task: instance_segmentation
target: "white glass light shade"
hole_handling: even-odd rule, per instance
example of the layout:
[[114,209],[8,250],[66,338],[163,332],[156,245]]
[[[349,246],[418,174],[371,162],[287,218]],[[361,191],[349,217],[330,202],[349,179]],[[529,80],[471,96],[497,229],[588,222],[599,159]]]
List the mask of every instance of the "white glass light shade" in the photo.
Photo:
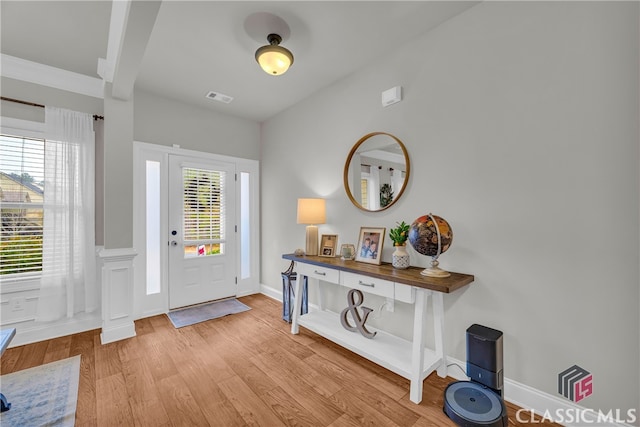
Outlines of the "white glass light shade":
[[280,75],[286,72],[293,62],[293,56],[288,50],[279,46],[265,46],[256,51],[256,59],[265,72],[272,75]]
[[297,216],[297,224],[324,224],[326,221],[326,204],[325,199],[313,198],[307,198],[303,199],[298,199]]
[[283,39],[277,34],[269,34],[267,40],[270,44],[259,48],[255,54],[256,61],[260,64],[261,68],[267,73],[271,75],[280,75],[286,72],[293,62],[293,54],[287,49],[278,45]]

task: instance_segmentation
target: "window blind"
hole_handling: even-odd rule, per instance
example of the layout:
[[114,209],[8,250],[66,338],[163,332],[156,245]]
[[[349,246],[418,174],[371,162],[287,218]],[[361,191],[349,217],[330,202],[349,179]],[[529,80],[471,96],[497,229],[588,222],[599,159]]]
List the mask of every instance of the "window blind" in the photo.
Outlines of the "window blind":
[[0,135],[0,211],[1,219],[0,242],[0,275],[31,275],[39,273],[42,269],[43,204],[44,190],[44,140],[5,135]]
[[186,244],[222,243],[225,238],[225,214],[224,198],[225,172],[199,169],[184,167],[183,172],[184,196],[184,240]]

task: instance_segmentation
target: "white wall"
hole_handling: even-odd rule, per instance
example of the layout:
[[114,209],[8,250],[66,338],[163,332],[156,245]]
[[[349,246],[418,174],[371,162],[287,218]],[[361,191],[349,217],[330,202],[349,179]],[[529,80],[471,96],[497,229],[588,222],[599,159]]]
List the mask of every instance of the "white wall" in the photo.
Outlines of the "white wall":
[[104,93],[104,106],[105,114],[103,152],[104,178],[104,249],[133,248],[133,151],[134,129],[134,99],[123,100],[112,97],[113,87],[111,83],[106,83]]
[[142,91],[136,90],[134,108],[134,140],[168,146],[179,144],[181,148],[253,160],[258,160],[260,155],[260,142],[259,124],[253,121],[230,116],[185,104]]
[[[132,180],[132,172],[133,140],[161,145],[171,146],[176,143],[182,148],[249,159],[259,159],[259,125],[252,121],[233,117],[185,104],[141,91],[135,91],[131,100],[121,101],[109,96],[110,86],[108,84],[105,99],[105,247],[110,249],[131,247],[133,242],[133,219],[132,190],[128,185]],[[108,115],[115,116],[112,121]]]
[[[101,115],[103,114],[103,100],[66,91],[4,77],[0,78],[0,85],[3,96],[43,105],[52,105],[60,108],[64,108],[87,113]],[[0,102],[2,116],[34,121],[40,122],[44,122],[44,109],[5,101]]]
[[[359,226],[393,226],[398,220],[410,221],[428,212],[443,216],[454,227],[453,247],[440,258],[442,268],[476,275],[474,284],[445,298],[448,355],[465,361],[465,329],[475,322],[504,331],[505,376],[557,396],[557,374],[575,363],[594,374],[594,394],[579,403],[589,408],[639,408],[639,212],[638,4],[598,2],[484,2],[408,44],[384,55],[375,63],[262,124],[262,282],[279,290],[281,272],[289,265],[280,256],[304,245],[304,226],[296,224],[296,199],[300,197],[327,197],[327,224],[320,226],[320,233],[337,233],[341,243],[356,243]],[[381,213],[365,213],[352,206],[342,188],[342,168],[349,149],[363,135],[372,131],[387,131],[402,139],[410,154],[413,170],[406,193],[397,205]],[[376,313],[375,324],[410,336],[412,308],[400,305],[394,313]],[[382,109],[379,93],[396,85],[403,85],[404,101]],[[412,251],[412,264],[426,266],[428,260]],[[391,240],[386,239],[383,261],[391,260]]]

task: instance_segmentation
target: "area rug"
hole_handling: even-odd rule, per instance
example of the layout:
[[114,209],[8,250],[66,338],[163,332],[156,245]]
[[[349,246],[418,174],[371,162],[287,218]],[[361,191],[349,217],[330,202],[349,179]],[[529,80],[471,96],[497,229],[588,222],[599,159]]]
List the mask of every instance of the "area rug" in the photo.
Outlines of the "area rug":
[[234,314],[250,310],[249,307],[235,299],[228,299],[172,311],[167,314],[175,328],[179,328],[222,317],[227,315]]
[[0,423],[1,427],[18,426],[74,426],[77,403],[81,355],[0,376],[0,389],[11,405],[11,409],[0,414]]

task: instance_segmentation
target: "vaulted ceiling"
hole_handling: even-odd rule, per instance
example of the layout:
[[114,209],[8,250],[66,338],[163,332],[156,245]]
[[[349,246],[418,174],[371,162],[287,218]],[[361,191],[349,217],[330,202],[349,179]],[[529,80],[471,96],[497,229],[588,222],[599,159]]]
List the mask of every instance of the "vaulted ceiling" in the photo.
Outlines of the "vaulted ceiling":
[[[397,47],[426,32],[477,3],[460,1],[211,1],[186,1],[164,0],[154,8],[140,9],[138,17],[131,11],[128,35],[119,39],[113,36],[128,20],[112,19],[113,2],[109,1],[3,1],[1,5],[1,53],[99,79],[98,58],[108,58],[110,52],[116,52],[130,66],[115,73],[115,79],[130,79],[136,88],[182,102],[257,121],[263,121],[360,68],[374,65]],[[270,76],[260,69],[254,58],[255,49],[267,43],[266,37],[283,20],[289,33],[281,44],[292,52],[295,58],[293,66],[283,76]],[[219,92],[235,99],[228,105],[205,98],[209,91]],[[139,49],[113,45],[119,41],[139,45]],[[129,2],[118,1],[120,9]]]

